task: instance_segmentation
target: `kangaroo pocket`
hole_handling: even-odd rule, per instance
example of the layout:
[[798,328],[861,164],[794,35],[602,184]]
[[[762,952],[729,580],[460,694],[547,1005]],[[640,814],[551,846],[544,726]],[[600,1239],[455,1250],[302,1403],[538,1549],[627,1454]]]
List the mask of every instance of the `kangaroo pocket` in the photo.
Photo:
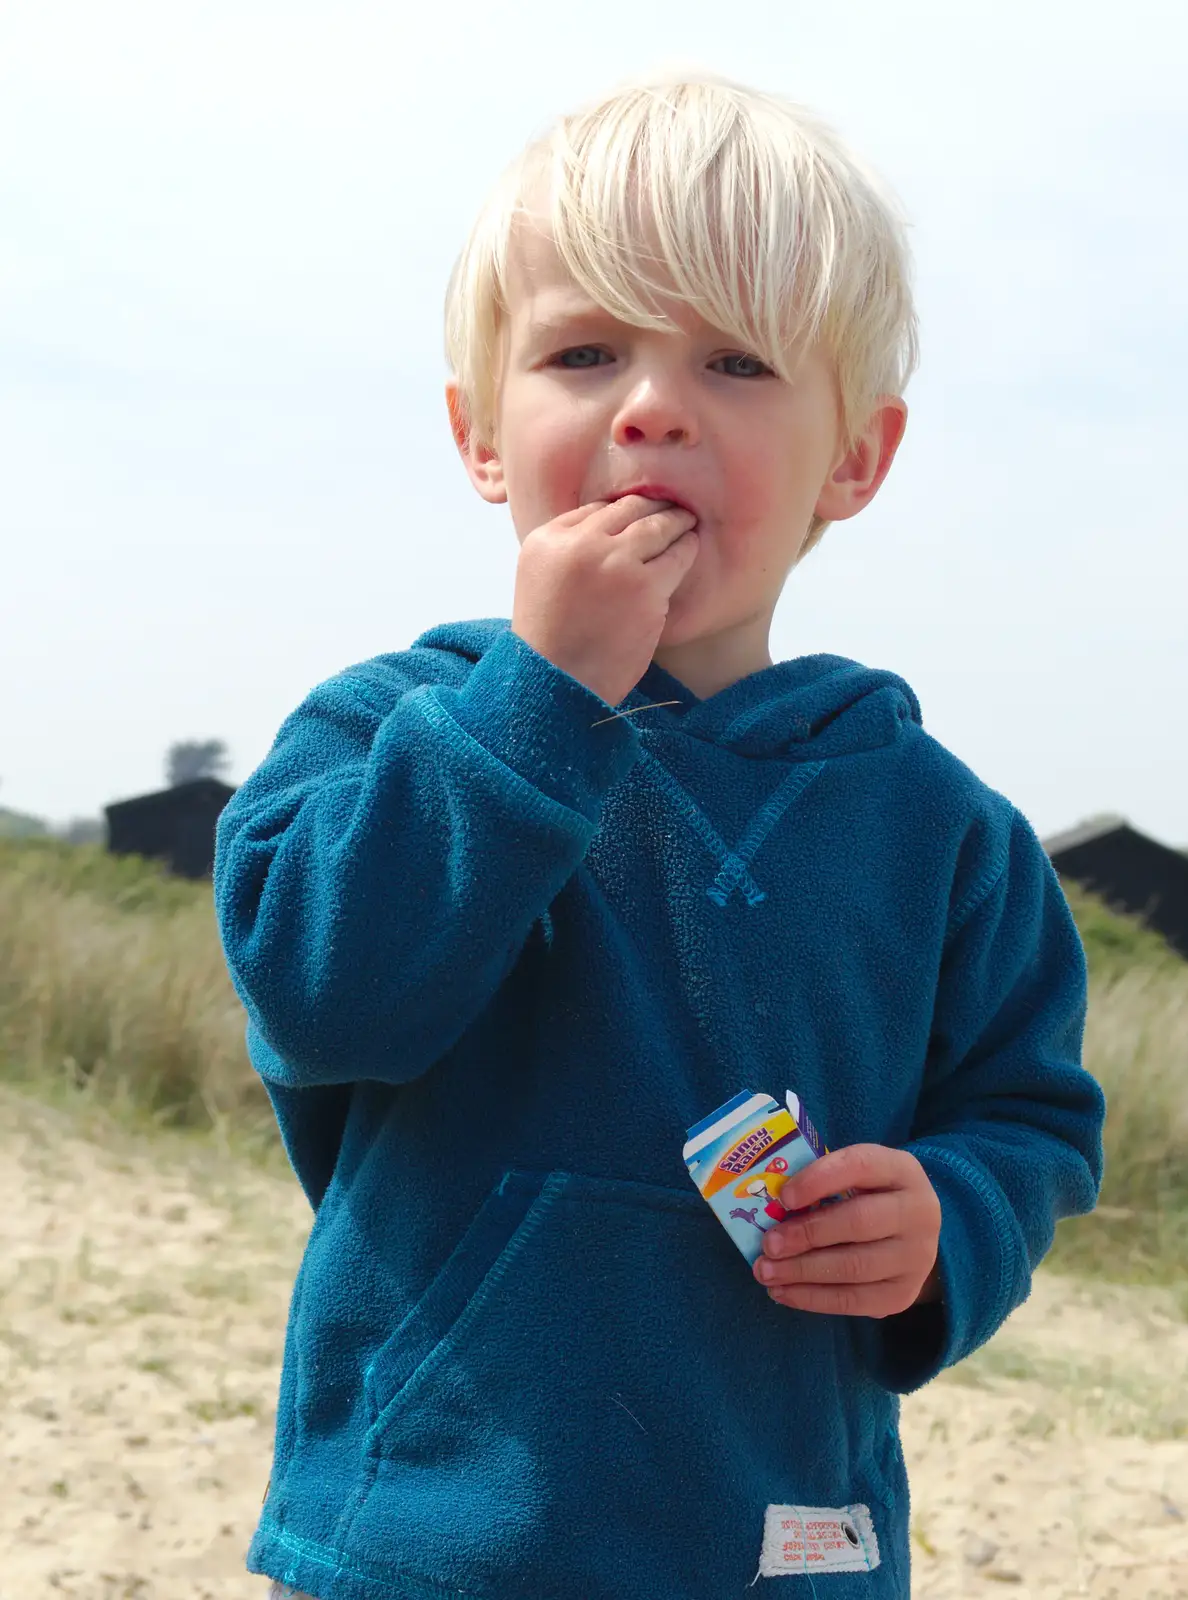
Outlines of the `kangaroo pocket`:
[[[839,1340],[834,1320],[773,1305],[696,1192],[568,1174],[511,1172],[489,1196],[439,1275],[373,1360],[364,1380],[376,1481],[355,1531],[358,1539],[384,1541],[398,1525],[406,1562],[427,1575],[475,1593],[501,1593],[513,1571],[523,1593],[596,1596],[632,1592],[696,1597],[754,1577],[767,1504],[836,1505],[887,1498],[874,1444],[884,1430],[876,1416],[848,1422],[846,1397],[867,1386],[849,1366],[850,1341]],[[624,1581],[624,1550],[655,1566]]]

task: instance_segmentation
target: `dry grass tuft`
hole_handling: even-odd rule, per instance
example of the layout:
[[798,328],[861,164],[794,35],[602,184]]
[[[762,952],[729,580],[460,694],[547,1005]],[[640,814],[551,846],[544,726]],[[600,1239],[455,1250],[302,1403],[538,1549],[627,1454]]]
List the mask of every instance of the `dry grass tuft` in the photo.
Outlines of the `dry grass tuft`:
[[5,1076],[49,1087],[83,1089],[99,1099],[181,1126],[219,1128],[233,1119],[258,1122],[268,1113],[267,1097],[245,1058],[243,1011],[223,964],[209,891],[132,912],[91,890],[62,887],[33,872],[0,869],[0,1058]]
[[1066,1270],[1091,1271],[1126,1280],[1174,1279],[1184,1288],[1188,1270],[1188,964],[1178,962],[1121,971],[1115,977],[1093,980],[1085,1047],[1085,1065],[1104,1087],[1108,1105],[1105,1135],[1106,1171],[1099,1209],[1089,1217],[1070,1219],[1060,1225],[1051,1264]]

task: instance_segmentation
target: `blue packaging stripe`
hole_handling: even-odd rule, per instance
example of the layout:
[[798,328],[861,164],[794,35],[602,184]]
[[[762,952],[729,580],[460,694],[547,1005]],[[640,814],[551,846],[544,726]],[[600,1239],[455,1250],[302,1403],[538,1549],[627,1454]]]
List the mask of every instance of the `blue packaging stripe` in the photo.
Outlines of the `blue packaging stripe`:
[[744,1090],[687,1130],[687,1142],[726,1116],[746,1103],[754,1097],[754,1091]]

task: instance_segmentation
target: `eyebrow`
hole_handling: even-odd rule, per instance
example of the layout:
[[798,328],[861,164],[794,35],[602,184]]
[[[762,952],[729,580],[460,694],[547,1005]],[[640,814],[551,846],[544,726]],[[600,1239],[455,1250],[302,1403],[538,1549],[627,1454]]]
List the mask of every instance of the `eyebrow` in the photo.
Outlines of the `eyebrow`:
[[592,323],[606,324],[618,323],[619,319],[593,301],[561,303],[547,314],[531,317],[525,328],[525,340],[531,346],[549,342],[568,326]]

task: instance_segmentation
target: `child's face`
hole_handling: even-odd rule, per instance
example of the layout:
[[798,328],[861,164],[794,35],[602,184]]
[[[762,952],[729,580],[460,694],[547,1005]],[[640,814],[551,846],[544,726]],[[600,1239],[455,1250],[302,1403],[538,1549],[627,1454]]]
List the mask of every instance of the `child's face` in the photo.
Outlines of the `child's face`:
[[519,237],[510,267],[495,452],[475,451],[466,462],[478,489],[489,501],[507,501],[519,540],[564,511],[641,486],[663,486],[688,504],[698,516],[699,548],[695,564],[674,595],[657,658],[729,634],[762,641],[762,661],[739,660],[746,671],[766,662],[768,624],[786,578],[798,557],[814,514],[831,521],[851,516],[872,497],[890,464],[907,412],[899,400],[854,453],[843,451],[837,392],[831,364],[820,347],[808,353],[795,384],[785,383],[727,337],[681,307],[668,308],[679,332],[643,330],[616,319],[585,297],[569,277],[549,240],[535,232]]

